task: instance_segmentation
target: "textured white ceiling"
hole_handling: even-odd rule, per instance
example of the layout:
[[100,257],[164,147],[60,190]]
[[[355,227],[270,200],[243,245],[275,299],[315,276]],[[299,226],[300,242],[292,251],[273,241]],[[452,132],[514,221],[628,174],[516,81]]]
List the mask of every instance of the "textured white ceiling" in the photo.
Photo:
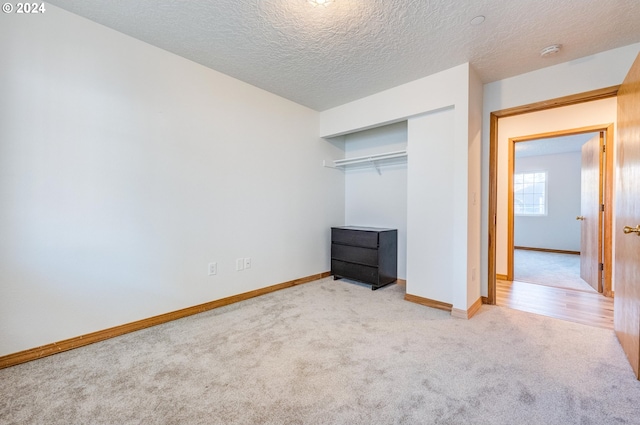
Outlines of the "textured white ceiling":
[[[485,83],[640,41],[640,0],[335,0],[328,7],[314,7],[306,0],[54,0],[50,3],[149,43],[314,109],[324,110],[470,61]],[[554,42],[563,44],[562,52],[552,57],[541,58],[538,51]],[[470,26],[470,20],[477,15],[487,16],[481,26]]]
[[533,140],[525,142],[520,142],[515,144],[515,154],[516,158],[544,155],[550,155],[571,152],[580,152],[583,144],[599,133],[588,133],[550,138]]

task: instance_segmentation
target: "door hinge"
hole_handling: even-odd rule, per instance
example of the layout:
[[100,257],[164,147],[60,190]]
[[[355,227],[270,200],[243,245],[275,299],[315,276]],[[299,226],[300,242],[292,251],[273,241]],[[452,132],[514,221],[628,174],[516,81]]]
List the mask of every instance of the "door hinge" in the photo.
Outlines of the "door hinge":
[[606,205],[602,204],[600,206],[600,211],[604,212],[605,210],[605,206]]
[[602,149],[603,154],[606,150],[606,145],[603,145],[602,148]]
[[604,270],[604,265],[603,263],[599,263],[599,270],[602,271]]

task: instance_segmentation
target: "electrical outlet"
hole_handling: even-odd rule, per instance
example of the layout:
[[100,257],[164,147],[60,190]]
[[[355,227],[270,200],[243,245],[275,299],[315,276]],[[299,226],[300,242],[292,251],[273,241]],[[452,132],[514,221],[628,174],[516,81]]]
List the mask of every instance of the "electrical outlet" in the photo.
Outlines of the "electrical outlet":
[[239,258],[237,259],[236,260],[236,271],[242,271],[244,268],[244,260],[243,258]]
[[215,262],[210,262],[208,266],[208,274],[209,276],[216,275],[217,273],[217,263]]
[[244,257],[244,269],[250,269],[251,267],[251,259],[250,257],[246,257],[245,259]]

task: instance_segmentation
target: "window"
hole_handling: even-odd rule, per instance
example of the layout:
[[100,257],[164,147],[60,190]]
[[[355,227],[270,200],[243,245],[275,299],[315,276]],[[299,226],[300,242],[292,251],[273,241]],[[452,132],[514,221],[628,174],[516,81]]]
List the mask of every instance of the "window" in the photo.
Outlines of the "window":
[[529,172],[527,173],[516,173],[514,176],[514,214],[519,215],[547,215],[547,195],[546,197],[547,176],[547,172]]

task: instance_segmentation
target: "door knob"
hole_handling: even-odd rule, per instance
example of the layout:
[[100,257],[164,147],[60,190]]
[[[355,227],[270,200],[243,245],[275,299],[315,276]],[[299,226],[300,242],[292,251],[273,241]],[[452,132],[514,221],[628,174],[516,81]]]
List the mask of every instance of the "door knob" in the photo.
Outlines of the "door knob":
[[639,236],[640,236],[640,225],[638,225],[634,228],[635,227],[626,226],[623,228],[623,232],[626,234],[635,233]]
[[585,219],[585,217],[583,216],[578,216],[577,215],[576,220],[584,221]]

